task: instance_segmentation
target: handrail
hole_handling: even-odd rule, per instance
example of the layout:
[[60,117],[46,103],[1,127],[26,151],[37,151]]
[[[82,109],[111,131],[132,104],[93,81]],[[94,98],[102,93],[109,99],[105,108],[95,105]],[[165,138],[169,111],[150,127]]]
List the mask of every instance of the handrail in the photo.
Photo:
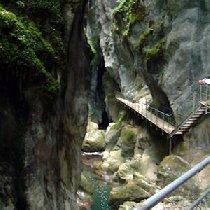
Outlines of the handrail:
[[205,197],[207,197],[208,194],[210,194],[210,188],[204,192],[193,204],[192,203],[188,210],[191,210],[195,207],[200,204]]
[[[163,119],[170,123],[171,121],[170,120],[173,116],[171,113],[170,115],[161,111],[154,107],[150,106],[148,107],[148,111],[155,114],[155,115],[161,119]],[[145,105],[147,105],[147,103],[141,102],[139,102]],[[154,112],[150,111],[150,109],[154,110]],[[157,114],[159,113],[161,116],[161,117]]]
[[189,120],[193,115],[195,112],[196,114],[196,110],[197,112],[200,106],[199,106],[195,108],[195,110],[189,113],[188,114],[184,119],[185,120],[183,120],[177,125],[175,129],[170,135],[171,136],[173,136],[180,128],[181,127],[183,126],[185,122]]
[[196,165],[188,171],[168,185],[151,197],[144,202],[143,207],[136,207],[132,210],[147,210],[151,208],[161,201],[163,199],[172,192],[184,183],[191,178],[196,174],[202,170],[209,164],[210,164],[210,156],[209,156],[201,162]]
[[[130,104],[134,104],[137,108],[136,110],[141,109],[143,110],[143,107],[146,107],[145,112],[146,116],[145,116],[147,119],[147,113],[149,112],[155,115],[156,117],[156,123],[158,119],[164,120],[162,121],[168,123],[166,127],[170,126],[170,125],[174,127],[175,125],[175,129],[170,133],[169,133],[171,138],[172,137],[187,120],[197,111],[201,105],[200,101],[204,101],[210,100],[210,86],[208,85],[203,85],[197,86],[199,85],[193,85],[195,86],[191,86],[191,94],[188,94],[188,97],[185,99],[190,103],[190,107],[187,107],[189,111],[181,114],[181,118],[177,118],[180,119],[175,121],[175,120],[172,114],[168,114],[161,111],[154,107],[150,106],[148,106],[147,102],[145,103],[141,101],[140,103],[132,103]],[[203,106],[206,106],[205,114],[207,114],[208,105],[207,104]],[[142,107],[138,108],[138,107],[137,104],[141,105],[142,103]],[[163,122],[162,130],[164,130],[163,128],[165,127]],[[129,103],[124,103],[128,106],[129,106]]]

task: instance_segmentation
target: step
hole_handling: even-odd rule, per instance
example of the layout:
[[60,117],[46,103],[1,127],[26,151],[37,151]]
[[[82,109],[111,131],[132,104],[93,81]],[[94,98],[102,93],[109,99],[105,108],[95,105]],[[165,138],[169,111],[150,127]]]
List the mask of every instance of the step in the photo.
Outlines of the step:
[[182,126],[178,129],[181,130],[185,130],[191,127],[192,126]]
[[202,113],[198,114],[196,113],[192,116],[199,117],[204,114]]
[[179,132],[183,133],[185,130],[180,130],[176,131]]
[[189,119],[183,124],[191,124],[197,119],[195,118],[193,119]]
[[197,116],[193,116],[189,119],[197,119],[199,117]]
[[186,121],[187,122],[192,122],[192,123],[199,117],[194,117],[194,119],[191,118]]
[[200,111],[196,111],[195,113],[202,113],[206,110],[198,110]]
[[193,114],[202,114],[206,111],[204,110],[202,111],[198,111]]
[[183,125],[182,127],[181,125],[181,129],[189,128],[191,126],[187,125]]
[[178,131],[174,134],[178,135],[182,135],[184,133],[180,131]]

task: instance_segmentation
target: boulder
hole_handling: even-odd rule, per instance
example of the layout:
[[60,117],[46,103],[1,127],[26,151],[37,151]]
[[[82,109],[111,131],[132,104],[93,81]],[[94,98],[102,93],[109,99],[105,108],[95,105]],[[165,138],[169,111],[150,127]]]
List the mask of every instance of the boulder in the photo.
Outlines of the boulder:
[[[178,156],[172,155],[165,157],[161,163],[158,169],[158,184],[162,187],[166,186],[167,185],[183,174],[191,168],[188,162],[185,161],[185,160]],[[192,178],[183,184],[183,185],[176,189],[172,195],[181,195],[184,197],[188,197],[194,199],[198,196],[195,195],[199,195],[199,188],[196,182],[197,182],[196,177]],[[193,197],[196,196],[195,198]]]
[[150,182],[150,181],[139,173],[137,172],[133,173],[135,174],[126,177],[126,183],[119,186],[113,187],[111,192],[110,195],[110,201],[114,206],[121,204],[126,201],[140,201],[151,196],[155,192],[156,188],[157,188],[155,184]]
[[105,151],[103,155],[103,160],[104,160],[101,166],[102,170],[110,172],[116,172],[121,164],[122,164],[123,160],[122,156],[121,155],[121,150],[118,150],[114,151],[109,151],[111,152]]
[[93,130],[87,133],[86,134],[85,139],[82,146],[82,151],[89,152],[101,151],[105,150],[105,131],[99,130]]

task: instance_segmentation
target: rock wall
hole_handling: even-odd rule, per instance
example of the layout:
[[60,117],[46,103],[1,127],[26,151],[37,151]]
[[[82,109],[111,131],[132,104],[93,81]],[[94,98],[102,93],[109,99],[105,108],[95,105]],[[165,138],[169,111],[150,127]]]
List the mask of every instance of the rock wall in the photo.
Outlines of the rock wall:
[[[208,56],[210,51],[209,44],[209,29],[210,25],[209,16],[210,3],[204,0],[200,1],[179,1],[167,0],[131,1],[106,1],[97,0],[90,3],[89,8],[89,27],[93,28],[97,27],[100,32],[98,37],[105,62],[106,71],[103,82],[105,90],[105,96],[106,108],[116,123],[119,118],[120,111],[129,112],[116,104],[115,97],[120,91],[120,95],[126,98],[135,101],[146,98],[150,104],[162,111],[172,114],[177,124],[182,120],[192,111],[193,105],[193,94],[198,101],[199,86],[197,82],[199,78],[203,78],[210,74]],[[186,160],[191,167],[205,158],[209,153],[210,149],[208,125],[209,123],[208,115],[204,115],[197,123],[183,138],[184,142],[179,142],[173,149],[172,154],[179,155],[184,164]],[[208,186],[209,180],[207,176],[208,168],[196,178],[202,191]],[[158,133],[148,124],[145,126],[148,133],[152,131],[157,139]],[[112,154],[107,155],[107,158],[112,155],[118,155],[114,150]],[[139,119],[138,125],[142,126],[144,122]],[[172,155],[170,160],[174,161]],[[201,179],[205,179],[202,184]],[[161,148],[156,147],[157,151]],[[176,167],[172,170],[177,171]]]
[[84,33],[85,17],[87,1],[55,1],[50,2],[44,1],[17,1],[2,2],[0,14],[1,20],[0,55],[1,59],[0,88],[1,92],[0,109],[0,139],[1,143],[0,164],[1,175],[0,182],[1,187],[0,196],[0,204],[1,208],[10,210],[15,209],[32,209],[36,210],[59,209],[77,209],[77,189],[80,171],[80,150],[86,130],[87,112],[87,104],[90,76],[89,68],[90,60],[90,54]]
[[94,16],[99,22],[95,21],[94,27],[98,26],[100,30],[100,44],[104,57],[106,67],[109,73],[119,85],[122,93],[131,99],[138,99],[146,93],[143,87],[148,88],[153,99],[153,103],[160,109],[164,106],[168,108],[172,108],[175,115],[184,112],[189,106],[189,102],[183,107],[182,100],[192,94],[191,90],[196,88],[197,80],[205,76],[209,73],[209,63],[207,59],[209,51],[208,39],[209,17],[208,13],[209,7],[209,3],[205,1],[181,2],[157,0],[144,2],[139,0],[135,2],[131,1],[119,1],[119,3],[115,1],[92,1],[90,8],[90,14],[94,9]]

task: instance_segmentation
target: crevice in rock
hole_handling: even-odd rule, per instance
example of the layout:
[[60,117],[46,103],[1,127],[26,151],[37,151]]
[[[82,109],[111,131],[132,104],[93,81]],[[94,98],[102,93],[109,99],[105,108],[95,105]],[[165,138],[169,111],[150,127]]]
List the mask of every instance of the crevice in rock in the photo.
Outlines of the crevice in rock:
[[102,112],[102,119],[101,123],[98,124],[98,129],[101,130],[106,130],[109,125],[109,120],[107,112],[104,110]]
[[98,129],[106,130],[111,120],[111,118],[108,113],[105,101],[105,92],[103,82],[103,76],[106,71],[105,64],[101,49],[102,48],[98,47],[96,54],[93,59],[92,64],[92,76],[91,85],[90,104],[90,109],[91,120],[94,122],[98,123]]

